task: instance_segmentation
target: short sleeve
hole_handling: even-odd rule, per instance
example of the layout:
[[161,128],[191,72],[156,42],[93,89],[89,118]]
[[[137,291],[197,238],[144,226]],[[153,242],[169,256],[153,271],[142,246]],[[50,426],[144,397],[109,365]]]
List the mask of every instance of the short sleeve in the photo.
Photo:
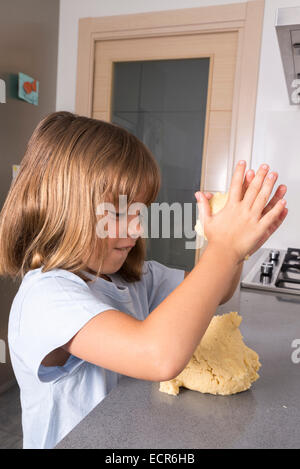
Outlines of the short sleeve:
[[39,279],[29,288],[23,300],[20,318],[19,337],[19,348],[22,352],[22,361],[34,374],[38,379],[44,382],[52,381],[61,375],[69,372],[82,361],[76,357],[71,357],[72,367],[45,367],[40,364],[50,352],[66,343],[91,319],[103,311],[116,308],[99,300],[84,281],[78,277],[78,281],[68,278],[51,276]]
[[184,280],[185,271],[180,269],[172,268],[166,266],[156,261],[152,260],[150,261],[146,261],[147,265],[147,289],[149,309],[149,314],[153,310]]

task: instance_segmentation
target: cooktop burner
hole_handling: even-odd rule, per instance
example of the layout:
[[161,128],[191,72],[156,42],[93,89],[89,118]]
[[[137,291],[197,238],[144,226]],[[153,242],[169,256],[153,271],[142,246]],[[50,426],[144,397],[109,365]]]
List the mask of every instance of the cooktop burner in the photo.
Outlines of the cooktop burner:
[[294,294],[300,295],[300,249],[294,248],[289,248],[285,250],[265,249],[263,253],[247,276],[242,280],[241,285],[242,287]]

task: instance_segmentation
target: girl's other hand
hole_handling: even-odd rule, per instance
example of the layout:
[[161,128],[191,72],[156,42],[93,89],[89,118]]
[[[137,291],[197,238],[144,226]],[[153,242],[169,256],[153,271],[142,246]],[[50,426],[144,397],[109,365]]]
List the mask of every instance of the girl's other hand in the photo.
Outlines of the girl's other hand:
[[232,249],[239,262],[248,254],[252,254],[263,245],[266,241],[283,222],[288,212],[283,199],[287,189],[283,184],[278,187],[272,199],[268,202],[278,176],[275,172],[268,173],[269,169],[268,165],[261,165],[255,176],[254,170],[248,170],[244,178],[245,168],[245,161],[241,161],[236,167],[231,184],[227,202],[223,209],[215,215],[211,216],[211,210],[208,201],[212,197],[211,193],[203,194],[199,192],[198,204],[199,212],[205,224],[205,231],[208,242],[220,244],[225,249]]

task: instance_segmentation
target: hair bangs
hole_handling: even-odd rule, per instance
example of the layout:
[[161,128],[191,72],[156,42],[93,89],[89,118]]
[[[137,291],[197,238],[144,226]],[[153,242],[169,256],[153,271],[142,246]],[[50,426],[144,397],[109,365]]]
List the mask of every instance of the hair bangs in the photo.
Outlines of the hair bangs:
[[131,135],[132,139],[131,145],[126,145],[126,155],[122,154],[118,159],[111,158],[109,166],[106,170],[105,185],[105,190],[101,192],[101,198],[108,200],[117,207],[119,206],[119,195],[127,195],[127,205],[137,202],[143,203],[148,206],[157,199],[161,183],[160,169],[155,159],[149,150],[138,140],[138,146],[135,141],[135,137]]

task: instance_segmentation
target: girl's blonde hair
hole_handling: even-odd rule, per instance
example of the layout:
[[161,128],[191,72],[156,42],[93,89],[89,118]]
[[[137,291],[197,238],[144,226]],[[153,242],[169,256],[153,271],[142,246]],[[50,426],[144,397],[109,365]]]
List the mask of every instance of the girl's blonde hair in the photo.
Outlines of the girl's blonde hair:
[[[90,280],[80,271],[88,269],[82,256],[95,252],[99,253],[99,276],[106,249],[106,238],[98,238],[96,234],[97,217],[96,209],[99,204],[108,200],[116,204],[120,194],[127,195],[128,206],[135,201],[143,202],[148,206],[157,198],[161,182],[159,166],[151,153],[141,141],[126,130],[114,124],[66,112],[54,112],[42,120],[35,129],[28,143],[27,150],[21,163],[19,172],[11,186],[0,215],[0,275],[22,279],[28,271],[41,267],[43,272],[58,268],[67,270],[79,276],[85,281]],[[139,237],[135,245],[129,253],[118,273],[128,282],[140,280],[144,261],[146,256],[146,239]]]

